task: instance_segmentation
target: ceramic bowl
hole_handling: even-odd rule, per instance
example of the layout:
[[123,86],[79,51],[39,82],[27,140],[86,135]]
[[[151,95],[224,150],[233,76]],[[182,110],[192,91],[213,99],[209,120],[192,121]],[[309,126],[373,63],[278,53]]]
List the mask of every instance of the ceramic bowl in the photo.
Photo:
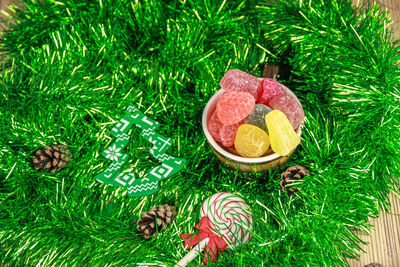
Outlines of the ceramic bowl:
[[[217,99],[225,92],[222,88],[210,98],[207,104],[204,109],[202,117],[202,128],[205,136],[214,154],[222,164],[231,168],[246,172],[260,172],[265,171],[274,167],[284,165],[295,150],[291,151],[288,156],[282,156],[275,153],[264,156],[257,158],[248,158],[242,157],[234,153],[234,151],[229,151],[229,148],[226,148],[212,137],[208,130],[207,124],[211,116],[216,108]],[[290,89],[283,85],[282,84],[283,89],[289,94],[291,95],[301,104],[297,97],[295,95]],[[296,132],[301,138],[301,130],[303,126],[303,121]]]

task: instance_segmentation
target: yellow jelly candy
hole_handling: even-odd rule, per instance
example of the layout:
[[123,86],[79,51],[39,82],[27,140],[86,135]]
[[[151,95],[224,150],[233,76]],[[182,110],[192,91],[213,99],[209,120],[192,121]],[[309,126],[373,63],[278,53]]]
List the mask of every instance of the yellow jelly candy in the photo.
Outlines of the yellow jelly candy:
[[256,126],[248,124],[243,124],[238,128],[234,142],[235,149],[241,156],[245,157],[254,158],[262,156],[268,149],[270,145],[270,142],[268,134],[260,128]]
[[278,154],[282,156],[288,155],[291,151],[295,149],[300,142],[300,138],[294,130],[290,122],[284,113],[278,110],[273,110],[265,116],[265,119],[269,134],[271,145],[272,150]]

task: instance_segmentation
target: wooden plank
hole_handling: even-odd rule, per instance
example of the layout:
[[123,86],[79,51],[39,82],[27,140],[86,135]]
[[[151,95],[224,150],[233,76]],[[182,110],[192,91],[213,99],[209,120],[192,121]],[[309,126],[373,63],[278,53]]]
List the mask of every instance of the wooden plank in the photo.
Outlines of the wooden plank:
[[360,267],[368,264],[374,262],[380,263],[387,267],[396,267],[400,266],[400,199],[392,193],[389,197],[391,204],[391,208],[389,212],[382,212],[379,218],[372,219],[370,223],[375,226],[370,235],[361,232],[357,232],[360,239],[369,243],[368,245],[363,245],[360,247],[366,252],[362,254],[359,260],[349,260],[348,262],[351,267]]
[[[0,0],[0,19],[3,19],[5,17],[1,12],[2,10],[7,11],[6,5],[10,4],[11,0]],[[7,54],[6,56],[4,52],[0,52],[0,63],[7,61],[8,59]],[[1,36],[2,31],[6,30],[7,29],[4,25],[0,25],[0,39],[2,35]]]
[[[384,10],[389,12],[391,16],[393,23],[389,28],[393,29],[396,36],[400,36],[400,0],[376,0],[375,2],[380,5],[383,9]],[[353,5],[357,6],[358,5],[364,1],[365,2],[369,0],[352,0]]]
[[397,33],[398,36],[400,32],[399,21],[400,23],[400,1],[398,0],[379,0],[378,3],[387,10],[391,14],[394,24],[393,26]]
[[0,10],[1,10],[5,9],[6,5],[11,1],[9,0],[0,0]]
[[[6,9],[7,5],[8,5],[13,1],[11,0],[0,0],[0,10],[4,10],[7,11],[7,7]],[[2,15],[4,14],[0,13],[0,17],[4,16]]]

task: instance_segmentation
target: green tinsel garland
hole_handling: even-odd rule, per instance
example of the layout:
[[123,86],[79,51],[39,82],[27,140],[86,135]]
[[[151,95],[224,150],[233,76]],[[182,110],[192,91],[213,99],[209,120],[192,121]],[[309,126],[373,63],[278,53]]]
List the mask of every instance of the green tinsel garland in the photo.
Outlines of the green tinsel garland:
[[[215,265],[225,266],[264,265],[334,266],[346,264],[345,257],[357,257],[359,240],[353,233],[355,229],[369,230],[368,218],[388,207],[387,192],[398,189],[400,137],[398,45],[393,41],[388,25],[390,21],[378,6],[370,5],[354,8],[349,0],[281,1],[261,3],[257,1],[127,1],[90,1],[66,0],[62,1],[27,1],[10,16],[15,23],[3,36],[1,46],[10,58],[1,68],[0,81],[0,159],[0,263],[12,265],[124,265],[137,263],[174,264],[186,253],[179,238],[180,233],[192,232],[198,220],[199,207],[206,197],[218,191],[238,193],[252,206],[255,219],[254,236],[246,246],[223,254]],[[202,109],[218,87],[219,80],[229,68],[239,68],[260,77],[263,65],[269,63],[285,64],[291,68],[291,75],[283,82],[296,92],[304,106],[307,118],[301,146],[292,158],[291,163],[304,165],[311,170],[297,197],[290,198],[280,191],[278,176],[284,168],[272,170],[267,174],[252,175],[228,172],[220,167],[207,145],[200,126]],[[163,126],[160,132],[176,141],[170,153],[188,160],[186,170],[163,182],[160,191],[152,197],[128,198],[123,190],[98,184],[93,178],[109,164],[98,154],[113,141],[109,131],[131,102]],[[173,225],[152,239],[144,241],[135,230],[135,223],[142,211],[163,203],[175,204],[178,209],[177,219]],[[37,148],[54,143],[66,143],[75,157],[66,170],[56,174],[37,173],[31,166],[31,155]],[[135,156],[129,163],[129,171],[141,172],[154,164],[148,154],[149,144],[134,133],[126,151]],[[108,208],[110,202],[120,204]]]

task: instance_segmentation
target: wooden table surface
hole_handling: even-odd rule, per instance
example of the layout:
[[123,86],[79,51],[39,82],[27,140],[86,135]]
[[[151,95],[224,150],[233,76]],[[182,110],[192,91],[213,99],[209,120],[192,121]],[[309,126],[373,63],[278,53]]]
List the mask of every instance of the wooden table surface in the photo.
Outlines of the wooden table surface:
[[382,212],[379,218],[373,219],[369,222],[375,226],[370,235],[358,232],[360,239],[369,243],[368,245],[363,245],[360,247],[366,252],[362,254],[359,260],[349,260],[348,262],[351,267],[361,267],[374,262],[379,263],[386,267],[400,267],[400,199],[393,194],[389,195],[391,206],[390,212]]
[[[370,244],[361,246],[365,252],[361,256],[359,260],[349,260],[348,262],[351,267],[361,267],[373,262],[382,264],[386,267],[400,267],[400,198],[395,196],[394,194],[390,194],[389,198],[392,205],[389,213],[385,212],[382,212],[379,218],[372,219],[371,223],[375,226],[369,235],[364,233],[358,233],[359,237],[363,240],[368,242]],[[394,24],[391,26],[399,37],[400,29],[400,0],[379,0],[379,2],[383,8],[387,9],[391,14]],[[5,7],[11,0],[0,0],[0,9],[4,9]],[[352,0],[355,5],[362,0]]]

